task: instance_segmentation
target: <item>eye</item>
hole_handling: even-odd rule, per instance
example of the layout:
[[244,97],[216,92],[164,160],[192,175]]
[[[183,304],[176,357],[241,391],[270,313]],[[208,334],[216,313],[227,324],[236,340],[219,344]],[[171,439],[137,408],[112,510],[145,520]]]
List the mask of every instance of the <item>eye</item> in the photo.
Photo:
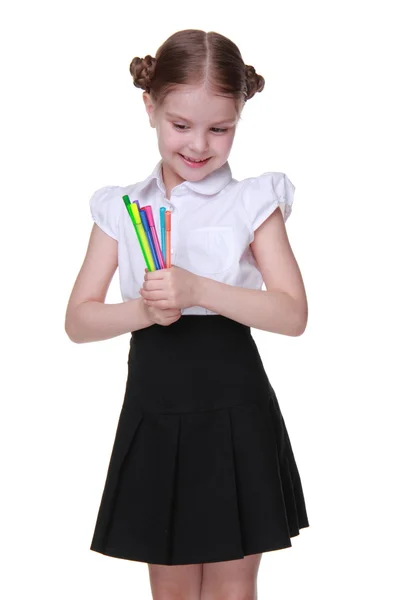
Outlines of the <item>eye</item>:
[[[177,130],[182,131],[184,131],[189,128],[188,127],[184,125],[175,123],[173,123],[173,125]],[[214,128],[216,127],[210,129],[217,133],[224,133],[228,130],[227,129],[219,128]]]

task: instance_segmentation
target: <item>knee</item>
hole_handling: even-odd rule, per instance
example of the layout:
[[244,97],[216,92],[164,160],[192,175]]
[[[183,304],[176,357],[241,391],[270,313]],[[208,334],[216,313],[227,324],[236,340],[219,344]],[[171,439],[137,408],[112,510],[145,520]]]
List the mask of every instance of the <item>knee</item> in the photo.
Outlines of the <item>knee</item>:
[[200,596],[186,593],[181,592],[183,591],[162,590],[164,591],[153,592],[152,596],[153,600],[200,600]]
[[223,589],[217,591],[207,592],[202,592],[200,600],[257,600],[256,587],[249,587],[247,586],[244,590],[237,586],[233,589]]

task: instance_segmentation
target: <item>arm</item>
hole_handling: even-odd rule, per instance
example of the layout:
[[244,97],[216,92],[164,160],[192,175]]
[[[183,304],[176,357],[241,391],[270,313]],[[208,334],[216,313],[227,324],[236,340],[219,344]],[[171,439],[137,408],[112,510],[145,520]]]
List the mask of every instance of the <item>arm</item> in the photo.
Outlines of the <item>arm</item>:
[[104,304],[107,291],[118,265],[118,242],[101,230],[95,223],[92,230],[85,258],[74,285],[67,307],[65,319],[65,330],[72,342],[81,343],[105,340],[126,333],[144,328],[153,324],[149,317],[141,298],[115,304]]
[[281,210],[277,208],[256,231],[251,248],[261,271],[267,290],[254,290],[233,286],[202,277],[198,279],[196,304],[205,308],[251,327],[285,335],[298,336],[305,332],[308,316],[308,308],[305,290],[301,274],[289,242]]

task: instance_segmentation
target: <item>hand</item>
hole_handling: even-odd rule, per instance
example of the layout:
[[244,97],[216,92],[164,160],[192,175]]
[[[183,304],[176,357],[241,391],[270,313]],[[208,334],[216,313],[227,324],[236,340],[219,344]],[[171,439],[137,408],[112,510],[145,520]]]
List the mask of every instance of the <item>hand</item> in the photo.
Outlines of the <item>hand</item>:
[[145,305],[160,309],[182,309],[196,305],[197,301],[199,281],[199,276],[177,266],[166,269],[162,269],[150,272],[146,268],[143,286],[139,292],[144,300]]
[[[170,325],[178,320],[182,315],[181,310],[177,309],[163,309],[148,305],[146,300],[143,299],[145,311],[147,315],[153,323],[158,324],[164,326]],[[148,269],[146,268],[144,273],[148,273]]]
[[182,315],[181,310],[177,309],[162,309],[151,306],[144,304],[144,308],[146,313],[149,318],[154,324],[158,324],[164,326],[170,325],[178,320]]

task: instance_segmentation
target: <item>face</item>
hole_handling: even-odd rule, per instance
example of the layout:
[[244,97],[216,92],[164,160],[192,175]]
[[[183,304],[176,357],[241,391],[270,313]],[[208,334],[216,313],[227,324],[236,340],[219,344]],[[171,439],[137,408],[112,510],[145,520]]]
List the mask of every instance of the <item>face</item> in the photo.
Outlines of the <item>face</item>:
[[[163,174],[165,186],[170,189],[185,180],[193,181],[199,181],[212,172],[220,167],[227,161],[233,142],[239,116],[236,111],[234,99],[213,95],[202,87],[183,85],[177,89],[169,92],[161,107],[154,107],[149,94],[144,93],[143,98],[150,121],[150,125],[156,129],[159,149],[163,162]],[[198,163],[192,162],[190,159],[205,161]]]

